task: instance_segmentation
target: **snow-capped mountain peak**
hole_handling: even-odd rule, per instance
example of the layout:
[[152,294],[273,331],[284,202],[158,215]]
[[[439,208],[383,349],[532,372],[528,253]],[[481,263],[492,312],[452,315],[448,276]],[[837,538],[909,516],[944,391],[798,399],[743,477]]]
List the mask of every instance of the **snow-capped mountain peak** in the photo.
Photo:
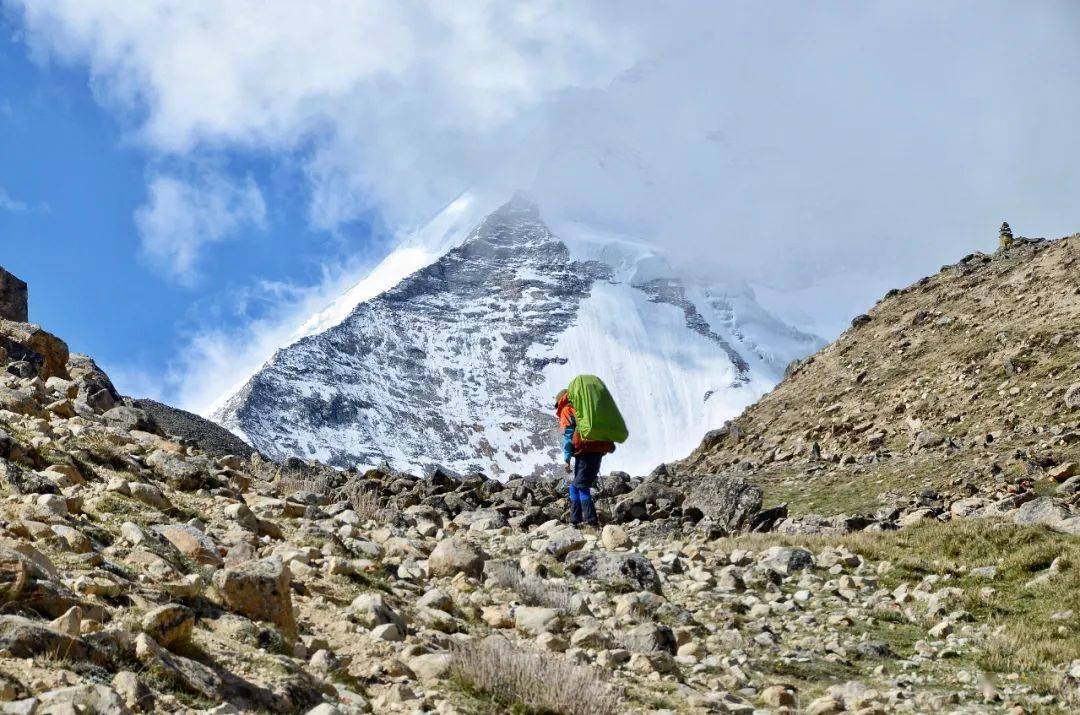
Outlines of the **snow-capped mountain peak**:
[[462,472],[478,470],[497,475],[541,473],[559,466],[559,435],[551,410],[554,394],[578,373],[600,374],[616,395],[632,436],[606,463],[607,468],[639,472],[690,450],[704,432],[722,423],[777,382],[786,363],[817,348],[821,341],[784,325],[757,306],[748,287],[706,286],[680,279],[663,255],[643,242],[573,223],[560,224],[553,234],[536,205],[520,195],[479,219],[485,202],[467,195],[387,258],[375,272],[310,321],[295,342],[279,350],[243,387],[225,399],[213,416],[271,456],[313,457],[338,466],[372,465],[386,460],[398,468],[421,470],[438,463]]

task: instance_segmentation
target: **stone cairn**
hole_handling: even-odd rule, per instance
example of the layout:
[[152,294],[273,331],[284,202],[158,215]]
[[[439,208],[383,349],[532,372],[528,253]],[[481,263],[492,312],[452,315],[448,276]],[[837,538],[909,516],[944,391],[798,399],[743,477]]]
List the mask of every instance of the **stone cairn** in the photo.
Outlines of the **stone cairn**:
[[1012,246],[1014,242],[1014,237],[1011,228],[1007,222],[1003,222],[999,230],[999,247],[1002,249],[1006,249]]

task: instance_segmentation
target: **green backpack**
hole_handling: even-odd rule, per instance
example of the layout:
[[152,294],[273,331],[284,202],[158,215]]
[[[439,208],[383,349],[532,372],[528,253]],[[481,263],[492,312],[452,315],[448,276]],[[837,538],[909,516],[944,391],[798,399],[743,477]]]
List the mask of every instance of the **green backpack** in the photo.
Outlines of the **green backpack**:
[[608,441],[622,443],[628,438],[628,431],[623,418],[610,392],[600,378],[592,375],[579,375],[572,380],[568,388],[568,398],[575,411],[577,423],[577,431],[582,439],[588,441]]

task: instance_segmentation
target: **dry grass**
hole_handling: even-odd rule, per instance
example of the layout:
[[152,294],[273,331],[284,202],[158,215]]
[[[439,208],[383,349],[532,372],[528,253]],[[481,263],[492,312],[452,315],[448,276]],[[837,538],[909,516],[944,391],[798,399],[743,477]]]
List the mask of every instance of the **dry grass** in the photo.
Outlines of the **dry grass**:
[[517,594],[525,605],[554,608],[568,613],[574,611],[572,599],[575,593],[569,586],[537,577],[524,575],[516,564],[508,562],[492,563],[488,570],[488,575],[499,587],[512,591]]
[[381,502],[377,493],[355,477],[340,483],[334,477],[341,476],[324,470],[306,469],[287,471],[279,467],[276,480],[282,493],[286,495],[301,491],[305,491],[327,496],[331,502],[348,501],[351,507],[362,520],[386,523],[394,521],[398,514],[397,510]]
[[[1075,698],[1064,682],[1063,672],[1073,660],[1080,659],[1080,538],[1057,533],[1041,527],[1022,527],[994,519],[963,519],[915,526],[889,533],[858,533],[831,537],[772,534],[756,534],[726,539],[723,548],[748,548],[758,550],[774,545],[802,545],[813,550],[841,544],[873,562],[890,561],[894,568],[882,576],[882,585],[891,588],[902,582],[915,583],[932,573],[949,579],[940,585],[956,586],[964,592],[956,606],[970,612],[977,622],[990,624],[993,634],[976,654],[974,666],[993,673],[1017,673],[1038,690]],[[996,565],[999,575],[990,582],[968,575],[971,568]]]
[[479,641],[473,641],[454,649],[450,674],[468,690],[494,698],[503,712],[560,713],[566,715],[615,715],[626,708],[621,693],[604,680],[599,670],[575,665],[563,656],[523,650],[516,647],[504,638],[495,636]]

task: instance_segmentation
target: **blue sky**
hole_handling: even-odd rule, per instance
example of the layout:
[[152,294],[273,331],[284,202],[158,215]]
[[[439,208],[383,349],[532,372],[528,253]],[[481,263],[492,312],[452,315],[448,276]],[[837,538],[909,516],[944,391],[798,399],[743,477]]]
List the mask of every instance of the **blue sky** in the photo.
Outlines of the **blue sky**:
[[241,226],[226,240],[201,247],[192,281],[183,280],[143,255],[135,215],[148,198],[147,176],[168,163],[131,140],[129,118],[106,110],[93,96],[85,69],[32,61],[10,21],[0,25],[0,184],[6,201],[0,202],[0,264],[28,282],[31,290],[31,319],[64,338],[72,349],[93,355],[128,391],[167,391],[162,379],[176,355],[204,330],[231,332],[275,309],[281,289],[319,285],[328,264],[346,266],[380,248],[385,238],[369,219],[352,220],[329,231],[313,231],[307,219],[307,198],[297,166],[286,158],[229,151],[202,158],[231,175],[250,176],[265,199],[266,215],[263,224]]
[[695,271],[744,278],[785,318],[830,337],[888,288],[904,285],[974,250],[991,250],[1002,218],[1022,235],[1055,237],[1080,231],[1080,148],[1075,127],[1080,111],[1080,6],[1070,1],[949,0],[904,5],[889,0],[750,3],[460,0],[453,3],[368,0],[297,2],[290,0],[0,0],[0,263],[31,283],[31,317],[100,361],[126,393],[158,397],[202,412],[284,343],[305,318],[348,287],[395,244],[464,192],[531,191],[551,220],[577,220],[653,243]]

